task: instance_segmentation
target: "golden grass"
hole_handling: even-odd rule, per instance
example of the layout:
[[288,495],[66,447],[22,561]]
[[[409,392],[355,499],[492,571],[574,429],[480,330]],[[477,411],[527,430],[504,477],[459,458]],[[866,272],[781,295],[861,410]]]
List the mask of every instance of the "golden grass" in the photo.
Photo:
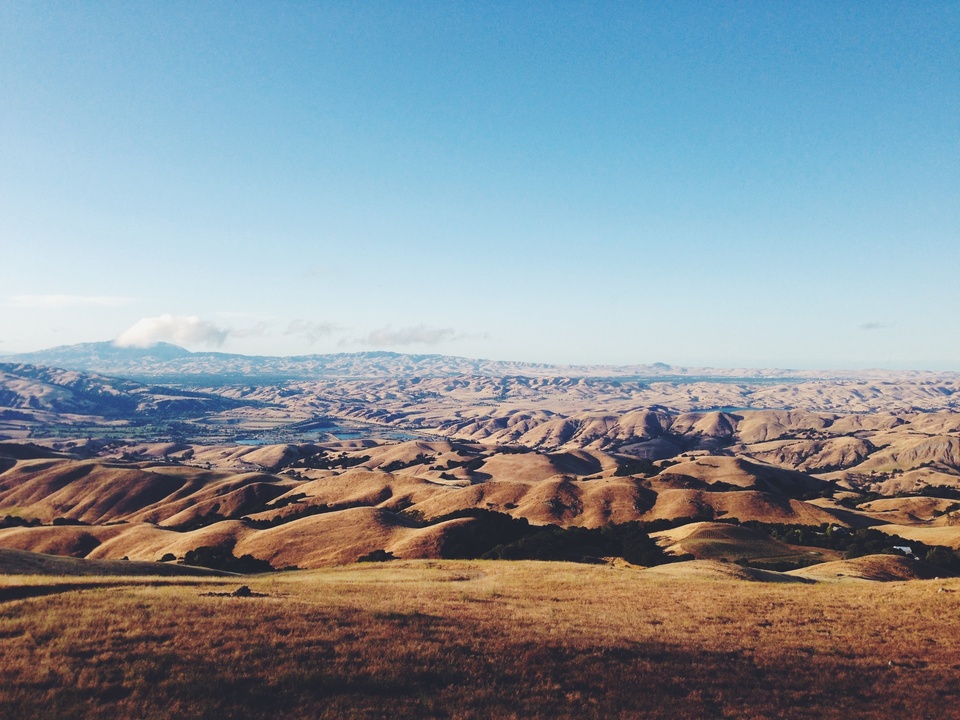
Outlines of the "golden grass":
[[[555,717],[774,718],[952,717],[960,699],[960,580],[889,583],[786,585],[656,575],[623,567],[538,563],[408,561],[224,580],[151,580],[150,584],[103,583],[0,604],[0,715],[4,718],[221,718],[302,717],[551,718]],[[266,597],[237,598],[207,595],[210,590],[231,591],[242,582]],[[53,579],[19,579],[20,589],[49,584]]]
[[930,545],[941,545],[960,550],[960,526],[941,525],[921,526],[899,525],[879,525],[875,528],[882,532],[897,535],[906,539],[921,542]]
[[864,556],[852,559],[821,563],[786,573],[793,576],[812,579],[823,582],[876,581],[899,581],[938,578],[942,571],[935,567],[908,557],[881,554]]

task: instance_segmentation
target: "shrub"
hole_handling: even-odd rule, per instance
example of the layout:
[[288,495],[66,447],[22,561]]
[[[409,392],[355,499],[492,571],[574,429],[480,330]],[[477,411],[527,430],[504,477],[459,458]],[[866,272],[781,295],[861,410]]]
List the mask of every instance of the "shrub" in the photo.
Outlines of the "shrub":
[[606,557],[621,557],[631,563],[649,566],[672,562],[676,559],[665,554],[639,521],[596,528],[545,526],[531,526],[526,519],[517,519],[505,514],[481,509],[470,509],[435,518],[434,523],[468,516],[473,522],[451,528],[444,539],[440,553],[442,558],[463,559],[547,560],[552,561],[597,562]]
[[476,559],[500,545],[514,542],[535,532],[526,519],[517,519],[505,514],[482,509],[468,509],[448,514],[434,519],[434,523],[460,518],[473,518],[474,522],[460,525],[450,528],[443,540],[440,550],[441,557],[452,559]]
[[357,562],[383,562],[396,559],[392,552],[387,551],[383,549],[379,549],[371,552],[358,558]]
[[54,526],[87,526],[90,524],[79,519],[59,517],[53,519],[52,524]]
[[618,466],[614,476],[646,475],[647,476],[654,475],[660,471],[660,468],[655,465],[651,460],[644,458],[637,459],[631,458],[618,461]]
[[244,574],[268,572],[274,570],[273,566],[267,561],[258,559],[248,553],[238,558],[232,554],[232,545],[225,544],[218,546],[202,546],[187,552],[184,557],[184,564]]

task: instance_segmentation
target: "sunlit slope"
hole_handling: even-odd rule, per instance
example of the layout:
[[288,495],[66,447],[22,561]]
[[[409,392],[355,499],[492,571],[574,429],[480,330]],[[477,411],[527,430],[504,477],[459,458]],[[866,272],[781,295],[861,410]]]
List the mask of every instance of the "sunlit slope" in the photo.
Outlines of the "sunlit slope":
[[[822,477],[756,460],[745,454],[716,454],[702,450],[674,461],[655,463],[597,449],[542,450],[447,440],[420,440],[390,443],[340,443],[266,446],[258,448],[140,445],[142,451],[177,452],[175,460],[113,459],[77,459],[22,445],[4,454],[0,471],[0,547],[83,558],[147,561],[183,557],[198,548],[215,547],[269,562],[274,567],[315,567],[354,562],[370,554],[403,558],[439,557],[451,530],[475,522],[462,514],[479,510],[496,512],[540,526],[597,528],[636,521],[687,526],[661,536],[672,553],[705,559],[803,561],[796,550],[729,523],[856,528],[875,525],[887,532],[932,545],[959,547],[960,499],[920,496],[884,499],[845,489]],[[683,422],[705,434],[729,432],[729,420],[721,412],[709,418],[686,417]],[[807,414],[772,414],[777,423],[815,424]],[[245,460],[240,473],[225,468],[251,455],[264,465]],[[839,556],[809,550],[813,562]],[[221,470],[200,456],[225,458]],[[944,419],[928,428],[953,427]]]
[[162,465],[118,465],[91,460],[41,459],[19,461],[0,476],[0,510],[15,510],[24,516],[48,523],[56,519],[66,519],[99,524],[118,520],[163,523],[185,523],[196,517],[214,513],[227,517],[238,516],[256,509],[285,492],[290,483],[276,476],[259,473],[237,474],[218,473],[197,468]]
[[810,583],[809,579],[788,574],[752,568],[715,560],[692,560],[694,561],[666,565],[645,569],[642,575],[653,578],[686,581],[702,580],[725,581],[731,580],[770,583]]
[[542,452],[464,443],[416,441],[374,446],[349,446],[315,452],[311,446],[260,448],[265,463],[287,456],[291,463],[282,473],[217,471],[183,464],[81,460],[62,457],[10,457],[0,477],[0,517],[8,516],[0,533],[0,546],[77,557],[154,561],[167,557],[181,558],[198,547],[229,547],[236,556],[248,554],[278,567],[314,567],[351,562],[377,551],[408,558],[438,557],[448,529],[473,521],[463,518],[443,522],[443,517],[463,511],[490,510],[541,525],[597,527],[634,521],[726,518],[800,524],[846,523],[842,515],[790,496],[824,488],[824,482],[795,472],[731,457],[701,456],[648,476],[623,473],[623,459],[595,450]]
[[748,528],[723,523],[707,522],[695,522],[672,529],[651,534],[669,552],[675,555],[691,555],[698,559],[721,559],[732,560],[791,556],[797,553],[789,546]]
[[819,582],[864,581],[899,581],[937,578],[943,575],[942,571],[917,559],[893,555],[870,555],[849,560],[827,562],[787,573],[795,577],[815,580]]

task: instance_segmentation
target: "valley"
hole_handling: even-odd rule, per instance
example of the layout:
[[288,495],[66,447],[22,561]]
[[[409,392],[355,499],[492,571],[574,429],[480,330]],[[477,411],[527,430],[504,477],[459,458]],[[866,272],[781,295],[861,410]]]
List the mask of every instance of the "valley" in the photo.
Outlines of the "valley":
[[[941,373],[837,375],[678,373],[678,368],[654,368],[655,376],[608,368],[553,375],[551,368],[434,357],[356,355],[287,364],[287,378],[230,375],[212,360],[161,347],[164,357],[140,358],[141,375],[124,378],[86,348],[69,369],[20,363],[0,364],[0,714],[9,718],[46,717],[264,717],[280,708],[293,716],[542,717],[889,717],[891,712],[948,717],[956,701],[957,606],[960,576],[960,376]],[[249,364],[276,372],[280,359]]]
[[[529,376],[492,374],[517,366],[436,356],[354,355],[314,361],[335,374],[348,369],[350,376],[267,384],[234,384],[227,372],[219,384],[193,387],[157,385],[100,374],[107,349],[82,346],[67,364],[93,364],[80,371],[21,365],[2,365],[3,435],[0,481],[0,546],[100,559],[156,561],[207,546],[226,547],[277,567],[313,568],[354,561],[375,552],[406,559],[442,557],[449,537],[486,521],[469,513],[488,513],[534,527],[595,529],[634,523],[646,529],[697,522],[759,524],[761,537],[777,526],[870,530],[924,548],[917,556],[960,549],[960,420],[957,376],[908,373],[900,377],[809,379],[771,375],[751,384],[742,370],[728,378],[699,373],[686,382],[668,365],[670,382],[611,379],[611,368],[596,368],[580,377],[549,376],[541,365]],[[169,361],[181,373],[193,354],[163,346],[137,359],[159,377]],[[780,566],[838,559],[817,549],[786,552]],[[762,564],[763,556],[734,551],[727,559]],[[484,374],[458,375],[455,369],[468,365]],[[272,368],[282,360],[253,359]],[[228,356],[224,369],[240,362]],[[199,369],[211,371],[207,356]]]

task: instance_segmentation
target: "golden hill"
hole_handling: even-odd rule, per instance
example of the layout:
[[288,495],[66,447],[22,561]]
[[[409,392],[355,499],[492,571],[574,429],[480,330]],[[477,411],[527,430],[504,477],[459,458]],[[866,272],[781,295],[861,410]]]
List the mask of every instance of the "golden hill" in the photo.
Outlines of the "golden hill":
[[791,557],[797,554],[796,550],[787,545],[748,528],[723,523],[707,522],[695,522],[673,529],[650,534],[672,555],[691,555],[698,559],[724,559],[730,561],[744,559],[784,557]]
[[906,557],[893,555],[870,555],[850,560],[827,562],[787,573],[792,576],[824,582],[857,581],[900,581],[937,578],[943,575],[942,571],[918,560]]
[[798,583],[811,582],[806,577],[746,567],[731,563],[712,560],[696,560],[688,562],[664,565],[643,570],[644,575],[675,580],[712,580],[716,581],[731,580],[758,582],[787,583]]
[[[351,562],[377,551],[401,558],[437,557],[450,531],[473,524],[469,518],[438,522],[443,516],[477,510],[495,511],[536,525],[599,528],[610,524],[723,520],[818,527],[823,525],[857,527],[873,524],[905,538],[952,547],[959,545],[949,524],[954,501],[944,498],[902,498],[857,504],[861,493],[841,490],[825,478],[716,448],[685,454],[673,461],[656,463],[596,448],[539,449],[481,444],[473,441],[432,439],[397,442],[354,441],[254,447],[172,443],[111,447],[109,458],[80,459],[39,447],[17,446],[0,454],[0,547],[105,560],[156,561],[171,555],[178,559],[200,547],[227,547],[238,557],[247,554],[278,566],[316,567]],[[708,559],[788,558],[801,552],[731,524],[688,525],[684,539],[668,532],[670,551]],[[730,413],[687,414],[673,419],[661,412],[643,412],[630,419],[639,433],[660,432],[673,421],[680,432],[712,442],[738,431],[743,416]],[[809,413],[783,412],[757,416],[750,427],[765,437],[784,431],[821,432],[825,429]],[[590,425],[600,438],[613,427],[600,416]],[[760,443],[768,454],[772,443],[821,442],[783,438]],[[756,428],[760,422],[773,424],[762,434]],[[942,417],[934,427],[954,427]],[[881,422],[881,432],[891,432],[891,423]]]
[[677,475],[691,477],[710,485],[722,483],[744,489],[758,490],[783,495],[798,496],[824,489],[824,482],[804,474],[757,462],[741,457],[709,456],[700,456],[695,459],[682,462],[671,466],[660,474],[661,479]]

